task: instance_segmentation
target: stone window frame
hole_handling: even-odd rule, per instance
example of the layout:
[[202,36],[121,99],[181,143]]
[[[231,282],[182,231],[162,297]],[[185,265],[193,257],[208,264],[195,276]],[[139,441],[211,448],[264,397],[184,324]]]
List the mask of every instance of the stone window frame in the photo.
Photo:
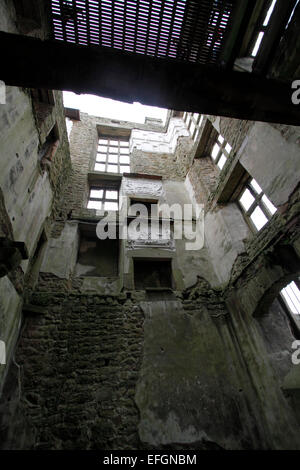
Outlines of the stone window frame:
[[[226,164],[227,163],[232,151],[232,147],[230,143],[227,141],[225,139],[219,132],[212,146],[211,145],[210,154],[211,158],[214,163],[218,168],[221,172],[223,170]],[[220,162],[224,162],[223,164]]]
[[[89,186],[89,192],[87,204],[87,209],[99,210],[106,211],[119,211],[119,188],[115,185],[107,182],[103,182],[99,181],[99,183],[94,183]],[[116,203],[118,207],[114,208],[106,208],[106,203]],[[100,203],[100,207],[91,207],[93,202],[97,202]],[[110,194],[108,197],[108,193],[116,193],[116,197],[112,197],[112,195]],[[101,193],[95,194],[95,192],[99,192],[102,191]]]
[[198,113],[186,112],[184,112],[183,117],[183,121],[185,122],[186,126],[189,131],[194,142],[197,140],[199,133],[200,127],[204,118],[202,114]]
[[[298,278],[288,283],[283,289],[281,289],[280,293],[282,300],[285,305],[285,307],[295,320],[300,332],[300,279]],[[295,299],[292,298],[292,292],[294,293]],[[294,308],[292,309],[291,304]]]
[[[237,202],[247,222],[250,227],[255,233],[259,232],[262,228],[266,226],[273,216],[276,213],[277,209],[272,203],[263,191],[258,184],[256,180],[249,175],[248,179],[242,188],[237,198]],[[264,224],[259,228],[258,228],[253,220],[253,215],[256,209],[260,209],[264,216],[266,220]],[[243,196],[248,192],[249,192],[253,199],[249,207],[245,207],[240,201]]]
[[[294,280],[288,283],[285,287],[281,289],[279,294],[277,298],[280,304],[283,308],[285,312],[296,331],[300,334],[300,278],[295,278]],[[296,290],[295,294],[296,298],[296,302],[290,303],[289,299],[290,295],[288,291],[290,289]],[[294,308],[291,307],[292,303],[293,305]],[[293,284],[296,289],[293,288]]]
[[[130,161],[129,142],[129,138],[121,136],[104,135],[100,134],[98,138],[96,158],[94,164],[94,171],[97,171],[106,173],[110,172],[116,174],[130,173]],[[128,163],[121,162],[122,157],[128,157]],[[106,150],[102,149],[100,151],[100,147],[106,147]],[[112,157],[117,161],[109,161]],[[113,169],[110,167],[112,167],[118,171],[110,171]],[[98,168],[101,164],[104,168]],[[126,143],[126,145],[122,145],[122,143]]]
[[[279,287],[277,291],[276,296],[270,298],[270,301],[267,302],[267,307],[270,306],[273,301],[277,300],[287,318],[290,325],[291,330],[297,340],[300,338],[300,279],[299,275],[293,276],[288,275],[279,281]],[[285,291],[290,289],[292,284],[294,284],[294,299],[291,299],[289,293]],[[263,315],[268,315],[269,309],[264,308]]]

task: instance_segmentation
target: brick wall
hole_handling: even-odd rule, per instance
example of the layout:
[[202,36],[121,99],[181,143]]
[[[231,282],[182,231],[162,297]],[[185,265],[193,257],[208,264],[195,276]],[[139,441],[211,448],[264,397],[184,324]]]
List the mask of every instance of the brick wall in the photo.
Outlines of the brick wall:
[[188,174],[190,180],[193,187],[194,192],[197,203],[205,204],[207,201],[211,192],[216,186],[220,173],[218,169],[215,165],[210,157],[205,157],[194,160],[193,164]]
[[[139,308],[124,295],[116,298],[93,295],[78,295],[74,293],[68,295],[61,293],[40,293],[32,296],[31,302],[42,310],[43,314],[27,317],[25,326],[19,346],[16,361],[21,366],[22,376],[22,396],[20,405],[23,411],[25,422],[30,423],[30,433],[27,441],[23,442],[23,448],[32,448],[33,443],[30,439],[34,436],[34,448],[47,449],[130,449],[140,447],[137,433],[138,413],[134,401],[135,385],[137,380],[142,352],[143,332],[142,328],[143,316]],[[11,430],[12,425],[7,414],[2,432],[10,435],[11,442],[6,442],[6,446],[19,446],[13,441],[20,430]]]
[[186,157],[189,153],[191,148],[191,142],[189,138],[185,137],[180,137],[174,154],[170,153],[162,153],[164,154],[156,153],[144,152],[134,149],[131,155],[131,172],[163,176],[164,179],[169,179],[177,181],[184,181],[187,169],[187,164]]

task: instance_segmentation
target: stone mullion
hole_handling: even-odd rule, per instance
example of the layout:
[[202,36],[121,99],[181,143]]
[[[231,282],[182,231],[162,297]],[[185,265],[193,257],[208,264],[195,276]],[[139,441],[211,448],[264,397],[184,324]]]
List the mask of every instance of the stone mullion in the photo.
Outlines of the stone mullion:
[[[247,188],[255,198],[255,200],[252,204],[248,210],[246,214],[249,216],[252,214],[256,207],[259,207],[269,221],[272,216],[272,214],[271,213],[263,202],[262,199],[262,198],[264,195],[263,191],[259,194],[255,192],[256,191],[252,189],[250,185],[247,185]],[[252,206],[254,206],[253,208],[252,210]]]
[[223,152],[223,148],[224,148],[223,146],[225,142],[225,139],[222,144],[218,141],[215,142],[220,146],[220,148],[216,157],[214,161],[215,165],[216,163],[216,166],[219,161]]
[[107,151],[106,158],[106,162],[105,171],[108,172],[108,165],[109,155],[110,143],[110,139],[108,139]]
[[120,173],[120,140],[118,140],[118,173]]
[[273,214],[270,212],[268,208],[262,200],[262,197],[265,195],[262,191],[261,195],[261,199],[259,205],[259,206],[269,221],[271,219]]
[[93,189],[102,189],[103,191],[103,196],[98,198],[96,197],[91,197],[89,194],[89,201],[95,201],[99,202],[100,200],[101,204],[101,208],[100,210],[104,209],[103,208],[105,192],[105,189],[101,188],[98,187],[98,186],[94,186],[90,188],[90,194]]
[[251,205],[247,211],[244,210],[246,216],[250,218],[256,207],[260,207],[260,200],[263,194],[263,192],[261,195],[257,194],[254,190],[253,191],[250,185],[246,185],[246,187],[254,198],[254,200]]

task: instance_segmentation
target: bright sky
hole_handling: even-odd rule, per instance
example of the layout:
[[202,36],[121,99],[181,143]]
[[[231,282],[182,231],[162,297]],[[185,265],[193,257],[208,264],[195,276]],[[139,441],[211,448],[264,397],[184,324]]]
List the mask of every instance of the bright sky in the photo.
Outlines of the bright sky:
[[65,107],[75,108],[94,116],[104,117],[109,118],[140,123],[145,123],[145,117],[150,117],[162,119],[164,124],[167,116],[167,110],[161,108],[146,106],[136,102],[132,104],[121,102],[106,98],[99,97],[94,95],[80,94],[82,95],[64,91],[63,94],[64,103]]

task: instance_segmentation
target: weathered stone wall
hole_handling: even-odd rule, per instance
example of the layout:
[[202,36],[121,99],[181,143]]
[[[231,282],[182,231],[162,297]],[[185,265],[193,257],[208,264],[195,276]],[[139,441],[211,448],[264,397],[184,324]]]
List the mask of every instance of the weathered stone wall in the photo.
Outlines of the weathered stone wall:
[[205,243],[209,253],[209,257],[216,273],[217,281],[213,286],[224,286],[230,279],[232,268],[237,256],[245,252],[245,241],[250,234],[250,231],[246,223],[240,210],[235,203],[229,203],[222,207],[217,207],[212,211],[208,211],[205,216],[204,222],[205,238]]
[[[252,233],[236,203],[219,204],[218,199],[223,189],[227,184],[238,162],[247,170],[249,174],[257,180],[263,191],[276,207],[282,206],[279,212],[286,212],[289,198],[296,189],[299,182],[299,139],[300,127],[245,121],[211,116],[207,119],[232,147],[232,151],[222,171],[219,170],[205,150],[202,156],[195,158],[187,176],[188,185],[192,187],[195,200],[205,205],[205,234],[206,244],[220,284],[229,282],[232,269],[235,270],[235,260],[248,260],[267,245],[267,239],[271,240],[286,222],[286,217],[280,223],[278,213],[273,216],[271,221],[257,234]],[[295,215],[295,205],[291,212]],[[222,266],[218,265],[222,258]],[[239,181],[234,181],[235,186]]]
[[183,181],[185,176],[175,164],[176,160],[176,156],[173,154],[160,154],[144,152],[134,149],[131,155],[131,171],[137,173],[154,175],[158,175],[166,178],[179,181]]
[[267,313],[258,317],[257,322],[261,331],[264,342],[271,362],[279,383],[282,385],[285,378],[293,367],[291,363],[292,344],[295,339],[294,333],[290,321],[278,299],[276,299],[272,304]]
[[[251,233],[241,211],[235,202],[226,204],[216,204],[213,208],[211,202],[224,178],[232,171],[232,166],[241,145],[247,137],[247,133],[253,124],[246,121],[234,120],[217,117],[205,117],[200,128],[200,134],[196,143],[202,145],[202,153],[197,156],[189,167],[186,179],[186,184],[189,189],[191,199],[196,203],[204,205],[205,215],[204,227],[205,235],[205,243],[204,248],[207,252],[215,276],[209,278],[203,275],[214,287],[223,286],[229,281],[232,267],[238,255],[245,251],[245,240],[250,237]],[[232,147],[232,153],[221,172],[210,156],[210,149],[214,142],[214,138],[205,136],[208,123],[212,123],[214,127]],[[200,144],[203,138],[208,140],[205,145]],[[192,154],[197,154],[194,147]]]
[[[6,343],[6,365],[0,365],[0,393],[11,361],[22,322],[21,310],[24,296],[28,287],[27,282],[38,241],[43,229],[46,233],[67,176],[70,164],[69,151],[64,118],[62,95],[59,91],[54,93],[55,104],[49,108],[46,119],[38,119],[30,90],[7,86],[5,92],[6,103],[0,105],[0,125],[1,129],[0,144],[0,231],[5,243],[23,242],[23,258],[27,253],[29,259],[13,264],[7,252],[1,245],[1,262],[5,261],[7,266],[11,266],[8,274],[0,278],[0,339]],[[37,13],[37,22],[31,22],[24,18],[17,17],[13,2],[3,1],[0,6],[0,29],[7,32],[28,34],[37,37],[45,38],[47,34],[43,5],[35,3],[34,7]],[[49,132],[56,122],[59,129],[59,145],[53,158],[46,168],[42,168],[39,153]]]
[[232,154],[236,153],[240,148],[242,144],[244,139],[253,125],[255,125],[253,121],[234,119],[217,116],[208,116],[208,118],[212,123],[215,129],[224,137],[225,141],[231,145],[232,149]]
[[[183,240],[177,240],[176,247],[123,246],[120,281],[115,284],[109,279],[87,279],[76,275],[76,254],[78,246],[78,219],[97,222],[97,213],[85,209],[88,193],[88,172],[92,171],[97,145],[97,124],[135,129],[135,124],[91,117],[83,113],[80,121],[74,121],[70,136],[72,170],[68,174],[64,169],[65,161],[59,159],[62,176],[67,174],[65,190],[58,192],[49,222],[53,220],[38,283],[24,310],[26,321],[0,406],[2,410],[1,428],[3,448],[66,449],[270,449],[299,448],[297,417],[292,412],[293,403],[280,388],[292,371],[286,362],[278,377],[274,356],[268,353],[263,321],[259,322],[252,315],[269,307],[269,299],[274,300],[282,283],[297,271],[285,269],[284,260],[276,261],[277,251],[272,252],[274,240],[287,227],[286,240],[297,251],[299,247],[296,218],[299,212],[298,197],[295,193],[284,210],[273,218],[268,228],[250,240],[248,228],[236,203],[210,208],[211,194],[218,190],[220,174],[208,156],[193,162],[194,144],[188,136],[180,136],[175,153],[144,152],[141,148],[133,150],[131,172],[161,175],[163,180],[123,177],[121,192],[123,200],[130,197],[157,198],[162,202],[183,204],[192,201],[206,204],[205,245],[201,250],[187,251]],[[134,291],[132,263],[134,257],[172,258],[177,291],[168,294]],[[223,171],[230,171],[232,162],[253,124],[212,118],[223,136],[233,147],[233,155]],[[60,185],[58,171],[53,176],[54,187]],[[139,129],[145,133],[155,129],[140,124]],[[275,324],[272,329],[272,339],[278,334]],[[294,143],[296,135],[284,133]],[[279,353],[282,358],[284,345],[279,344]],[[158,133],[167,131],[156,127]]]
[[[24,242],[30,259],[22,261],[20,266],[13,267],[7,276],[0,278],[1,304],[0,339],[6,342],[7,364],[10,361],[21,323],[21,307],[23,299],[25,274],[29,274],[31,262],[40,236],[43,229],[47,230],[47,222],[50,226],[51,211],[53,215],[67,176],[70,164],[68,145],[65,128],[61,93],[55,93],[55,103],[48,119],[49,131],[56,121],[60,128],[60,144],[47,170],[41,168],[38,153],[46,138],[46,134],[42,137],[36,121],[30,91],[8,86],[6,92],[6,105],[0,105],[0,119],[2,131],[0,139],[1,155],[0,161],[1,221],[1,235],[11,241]],[[0,366],[0,390],[7,370],[6,366]]]
[[49,275],[44,290],[36,291],[26,311],[26,322],[16,356],[16,364],[11,372],[4,395],[8,401],[4,406],[2,400],[2,449],[98,449],[102,450],[143,449],[241,449],[298,448],[296,436],[297,424],[270,368],[264,343],[254,319],[246,314],[232,318],[220,291],[212,290],[201,278],[193,288],[163,300],[158,295],[150,301],[143,292],[125,293],[117,296],[81,295],[71,288],[63,292],[54,276]]
[[141,310],[123,295],[118,297],[103,297],[95,295],[79,295],[74,292],[69,294],[48,292],[32,295],[31,304],[40,309],[41,314],[33,313],[26,317],[26,322],[15,360],[21,368],[21,399],[19,403],[23,416],[22,427],[26,422],[29,431],[27,439],[23,439],[19,423],[13,420],[10,412],[13,408],[13,402],[7,403],[2,421],[2,435],[7,438],[1,442],[1,448],[23,448],[46,449],[126,449],[139,448],[139,440],[137,432],[138,418],[138,411],[134,401],[135,387],[139,372],[143,341],[143,316]]
[[244,389],[245,373],[232,365],[238,362],[238,354],[230,338],[230,327],[224,306],[219,298],[206,286],[206,292],[202,298],[197,294],[182,301],[175,300],[143,302],[142,306],[145,313],[145,336],[144,355],[136,394],[136,398],[141,414],[139,429],[142,440],[157,446],[181,443],[182,449],[186,444],[195,449],[209,446],[213,449],[223,449],[252,448],[258,445],[255,441],[252,418],[245,413],[248,391]]
[[[88,172],[93,170],[98,138],[97,126],[116,126],[115,120],[104,119],[87,115],[83,113],[80,121],[74,121],[70,136],[70,144],[72,163],[72,171],[62,199],[62,203],[52,230],[51,238],[48,243],[45,256],[47,260],[42,263],[40,281],[48,271],[62,278],[69,279],[71,283],[77,282],[81,289],[87,288],[94,290],[96,286],[102,290],[105,285],[111,284],[117,292],[122,286],[122,278],[117,284],[110,279],[98,281],[77,279],[74,270],[74,254],[76,250],[76,235],[64,235],[66,219],[75,224],[80,220],[87,220],[96,223],[99,219],[95,210],[86,210],[89,187]],[[120,192],[121,198],[119,210],[123,211],[123,202],[131,197],[159,199],[160,203],[166,203],[171,205],[174,203],[189,204],[191,200],[183,182],[186,171],[182,162],[186,157],[186,163],[190,163],[191,138],[178,136],[175,154],[149,153],[134,149],[131,155],[131,172],[162,176],[162,181],[124,177]],[[210,282],[214,276],[205,250],[200,254],[195,251],[184,252],[184,242],[177,241],[178,259],[173,262],[178,281],[177,285],[181,287],[188,287],[196,281],[199,270],[202,276],[207,271],[207,278]],[[154,254],[153,248],[145,245],[137,250],[140,256],[150,257],[154,255],[160,257],[177,255],[171,252],[166,245],[167,251],[157,249]],[[154,132],[151,126],[137,125],[139,129],[132,131],[139,135],[144,136],[148,133],[156,135],[158,140],[166,135],[159,129]],[[124,275],[128,282],[127,287],[133,288],[131,254],[129,254],[129,267],[125,258]],[[135,129],[135,124],[120,122],[120,128]],[[135,147],[135,138],[131,136],[131,145]],[[128,180],[131,184],[130,188],[124,184]],[[102,173],[98,173],[100,182]]]
[[161,133],[151,131],[133,130],[131,140],[131,146],[132,150],[131,159],[131,171],[135,173],[158,175],[167,179],[183,181],[186,175],[188,167],[191,163],[190,157],[193,144],[189,136],[189,132],[180,118],[172,118],[169,122],[167,132]]
[[215,188],[217,181],[219,177],[219,172],[217,168],[210,157],[205,157],[194,160],[193,164],[188,174],[189,179],[194,191],[196,201],[200,204],[206,204],[210,195],[211,190]]
[[[0,30],[7,32],[31,36],[43,39],[47,39],[51,37],[51,30],[49,25],[47,5],[42,2],[32,2],[32,4],[28,3],[25,8],[25,14],[23,17],[22,12],[23,4],[17,5],[21,2],[14,2],[10,0],[3,0],[0,5]],[[20,7],[17,11],[15,7],[15,4]],[[32,16],[27,16],[29,11]]]
[[14,235],[16,240],[25,242],[30,254],[34,251],[36,241],[43,223],[57,205],[70,168],[69,150],[64,119],[62,99],[61,93],[56,92],[55,97],[56,103],[49,117],[47,129],[48,133],[56,121],[60,129],[60,142],[57,150],[47,170],[41,170],[38,153],[46,138],[46,130],[41,134],[36,122],[29,90],[24,91],[14,87],[7,87],[7,104],[0,107],[0,117],[2,125],[2,132],[0,141],[2,158],[0,164],[1,172],[0,185],[3,191],[6,209],[11,221]]
[[65,220],[80,211],[84,207],[86,207],[88,195],[88,182],[87,175],[89,171],[92,171],[92,160],[96,151],[97,145],[97,133],[95,120],[82,113],[80,121],[74,121],[70,135],[70,150],[72,165],[72,169],[64,191],[61,195],[60,203],[60,207],[55,220],[56,224],[53,226],[52,235],[57,236],[59,235],[64,226]]
[[63,103],[63,97],[61,92],[54,91],[54,97],[55,105],[52,107],[51,112],[44,123],[43,127],[38,126],[40,137],[40,142],[43,143],[46,137],[46,133],[56,124],[58,129],[59,137],[59,145],[48,168],[48,173],[53,194],[53,202],[50,216],[51,222],[58,217],[58,213],[61,209],[61,202],[63,193],[71,171],[71,164],[69,143],[67,135]]
[[[170,128],[151,121],[140,125],[81,114],[81,121],[74,121],[70,135],[71,167],[61,93],[54,92],[55,106],[51,108],[34,104],[29,90],[7,87],[7,105],[0,107],[1,138],[0,183],[0,235],[26,243],[30,259],[0,279],[0,339],[6,342],[9,366],[0,366],[0,393],[3,386],[3,378],[9,369],[0,403],[0,447],[4,449],[101,449],[299,449],[299,372],[290,362],[291,342],[295,337],[275,299],[282,286],[300,273],[298,158],[300,139],[299,128],[212,117],[203,119],[198,140],[194,143],[178,119],[173,145]],[[205,204],[205,245],[199,250],[186,251],[184,239],[168,247],[122,246],[123,268],[117,281],[107,278],[83,278],[76,275],[78,240],[78,219],[98,222],[97,213],[86,209],[89,186],[87,174],[93,170],[98,138],[97,125],[132,130],[131,172],[162,176],[155,190],[141,178],[122,197],[158,197],[162,202],[183,204],[191,201]],[[258,182],[273,202],[282,207],[262,231],[252,236],[235,202],[217,205],[218,194],[238,159]],[[133,290],[133,257],[171,258],[177,292],[147,292]],[[208,155],[194,155],[207,119],[232,147],[232,154],[221,173]],[[13,2],[0,2],[0,29],[45,38],[47,34],[42,9],[40,25],[29,24],[26,18],[17,18]],[[52,160],[44,168],[39,165],[39,152],[55,122],[59,130],[60,144]],[[43,229],[48,239],[37,269],[40,273],[36,286],[30,278],[36,247]],[[23,319],[25,319],[17,349],[16,343]],[[21,314],[24,287],[26,303]]]
[[240,162],[243,166],[259,184],[273,204],[277,207],[286,203],[290,194],[294,191],[299,182],[299,168],[300,146],[298,141],[300,136],[300,128],[294,137],[286,138],[280,133],[279,129],[267,124],[255,123],[244,142],[242,155],[240,157]]
[[189,137],[189,132],[187,129],[185,124],[181,118],[172,117],[168,122],[166,132],[160,132],[156,130],[156,132],[147,130],[135,129],[131,132],[130,143],[130,147],[145,152],[157,153],[161,154],[168,153],[174,153],[178,144],[178,139],[181,137]]
[[224,137],[225,141],[231,145],[232,149],[230,156],[221,172],[215,164],[205,148],[204,153],[195,158],[187,168],[188,172],[188,177],[192,185],[197,203],[204,203],[209,209],[210,203],[218,189],[226,177],[232,170],[232,163],[236,160],[236,155],[240,150],[242,145],[254,123],[253,122],[214,116],[204,117],[196,144],[200,143],[204,135],[206,121],[212,124],[215,130]]

